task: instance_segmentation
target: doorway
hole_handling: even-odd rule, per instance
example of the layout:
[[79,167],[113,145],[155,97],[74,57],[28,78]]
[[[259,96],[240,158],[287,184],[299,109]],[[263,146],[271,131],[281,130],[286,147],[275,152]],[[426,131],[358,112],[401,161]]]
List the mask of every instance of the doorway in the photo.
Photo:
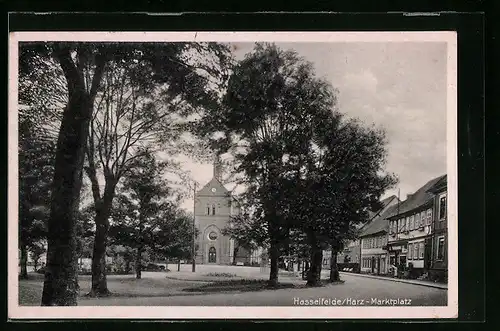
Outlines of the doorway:
[[213,247],[210,247],[208,255],[208,262],[211,263],[216,263],[216,251],[215,247],[211,246]]

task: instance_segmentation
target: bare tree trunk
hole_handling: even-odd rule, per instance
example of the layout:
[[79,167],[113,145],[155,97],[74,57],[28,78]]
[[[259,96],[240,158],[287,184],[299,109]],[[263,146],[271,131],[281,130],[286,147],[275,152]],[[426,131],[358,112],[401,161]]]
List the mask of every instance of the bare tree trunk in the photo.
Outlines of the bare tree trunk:
[[142,269],[141,263],[142,257],[142,248],[140,245],[137,249],[136,255],[136,259],[135,263],[136,267],[136,279],[141,279],[142,275],[141,273]]
[[96,67],[89,92],[87,93],[82,71],[77,67],[72,59],[70,47],[55,45],[54,52],[63,70],[68,86],[69,101],[64,111],[57,144],[52,191],[50,215],[48,222],[48,244],[46,270],[42,298],[42,306],[72,306],[77,305],[77,296],[79,289],[77,275],[77,246],[76,221],[80,198],[85,150],[95,95],[100,84],[106,61],[102,53],[96,59]]
[[38,259],[34,259],[33,263],[34,267],[34,271],[36,271],[38,269],[38,265],[39,257]]
[[329,281],[331,282],[335,282],[340,280],[337,262],[337,258],[338,252],[332,250],[332,252],[330,264],[330,276]]
[[130,261],[127,257],[127,259],[125,259],[125,273],[128,274],[130,273]]
[[322,266],[323,252],[315,235],[313,234],[309,234],[309,238],[311,247],[311,264],[308,273],[306,286],[316,286],[320,285],[321,281],[321,270]]
[[42,306],[70,306],[77,305],[77,295],[78,291],[77,270],[76,215],[78,209],[82,179],[82,170],[84,158],[84,144],[87,136],[91,105],[82,92],[79,96],[74,96],[64,113],[58,141],[55,164],[55,171],[51,204],[51,212],[48,224],[48,241],[47,260],[44,287],[42,297]]
[[109,225],[109,218],[111,211],[115,187],[116,184],[111,180],[107,179],[103,198],[101,203],[97,206],[95,222],[96,224],[96,231],[93,249],[92,264],[92,287],[89,296],[106,296],[110,294],[110,292],[107,287],[106,266],[106,254]]
[[271,242],[270,249],[270,275],[268,285],[274,287],[278,285],[278,274],[279,270],[278,266],[279,254],[279,249],[278,244],[276,240],[272,240]]
[[20,249],[21,253],[20,260],[20,265],[21,269],[20,274],[21,279],[26,279],[28,278],[27,265],[28,256],[27,247],[24,243],[22,243]]

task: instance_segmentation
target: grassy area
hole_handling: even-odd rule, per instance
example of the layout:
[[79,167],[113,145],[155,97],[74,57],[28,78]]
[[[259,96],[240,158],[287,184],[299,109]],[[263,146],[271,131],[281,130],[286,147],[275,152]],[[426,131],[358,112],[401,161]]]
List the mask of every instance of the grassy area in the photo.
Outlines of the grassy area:
[[232,292],[239,291],[244,292],[253,291],[257,291],[273,289],[298,288],[304,286],[290,283],[280,283],[276,286],[270,287],[267,280],[245,279],[239,279],[237,280],[230,280],[216,281],[209,283],[187,288],[183,289],[183,291],[190,292],[199,292],[204,293],[208,292],[212,293],[217,292]]
[[[293,288],[305,288],[305,281],[296,279],[292,281],[285,279],[275,287],[269,287],[267,278],[256,278],[259,274],[245,276],[227,272],[207,272],[203,274],[179,273],[179,278],[169,278],[163,273],[144,273],[142,279],[136,279],[134,275],[108,275],[108,288],[111,292],[111,298],[121,298],[140,297],[144,298],[195,295],[229,292],[244,292]],[[29,279],[19,281],[19,305],[40,305],[42,293],[44,275],[33,273],[29,273]],[[79,282],[80,288],[79,301],[81,304],[103,299],[85,297],[91,287],[91,276],[79,275]],[[336,285],[324,281],[320,286],[327,285]],[[194,275],[199,279],[192,279]]]
[[[168,279],[161,277],[151,278],[145,277],[141,279],[136,279],[134,275],[110,275],[108,278],[108,287],[113,297],[154,297],[169,296],[178,294],[183,295],[182,289],[188,286],[185,281],[180,281]],[[43,275],[32,273],[27,280],[19,280],[19,305],[40,305],[43,287]],[[100,300],[96,298],[89,298],[85,296],[90,290],[91,286],[91,276],[79,276],[79,283],[80,287],[79,300]]]

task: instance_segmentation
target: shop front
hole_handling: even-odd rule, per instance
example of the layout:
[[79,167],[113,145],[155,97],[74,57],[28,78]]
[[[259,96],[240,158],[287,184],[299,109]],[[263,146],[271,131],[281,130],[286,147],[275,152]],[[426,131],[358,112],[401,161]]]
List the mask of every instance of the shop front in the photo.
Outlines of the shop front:
[[408,246],[406,242],[402,243],[389,244],[387,248],[389,256],[389,265],[388,267],[389,273],[394,273],[394,276],[399,275],[407,269],[407,262]]

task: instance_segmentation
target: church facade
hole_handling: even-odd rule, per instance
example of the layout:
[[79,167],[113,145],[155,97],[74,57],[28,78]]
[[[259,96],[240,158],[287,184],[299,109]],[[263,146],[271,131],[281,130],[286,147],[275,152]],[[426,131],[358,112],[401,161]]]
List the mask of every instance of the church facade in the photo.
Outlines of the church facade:
[[213,178],[200,190],[196,192],[194,209],[195,217],[195,226],[199,232],[196,241],[197,246],[196,259],[196,264],[215,264],[228,265],[232,264],[247,265],[251,265],[255,258],[254,254],[237,245],[235,241],[228,236],[222,235],[222,230],[227,227],[231,216],[236,215],[240,212],[240,207],[237,201],[225,187],[221,182],[219,162],[215,161],[214,167]]

